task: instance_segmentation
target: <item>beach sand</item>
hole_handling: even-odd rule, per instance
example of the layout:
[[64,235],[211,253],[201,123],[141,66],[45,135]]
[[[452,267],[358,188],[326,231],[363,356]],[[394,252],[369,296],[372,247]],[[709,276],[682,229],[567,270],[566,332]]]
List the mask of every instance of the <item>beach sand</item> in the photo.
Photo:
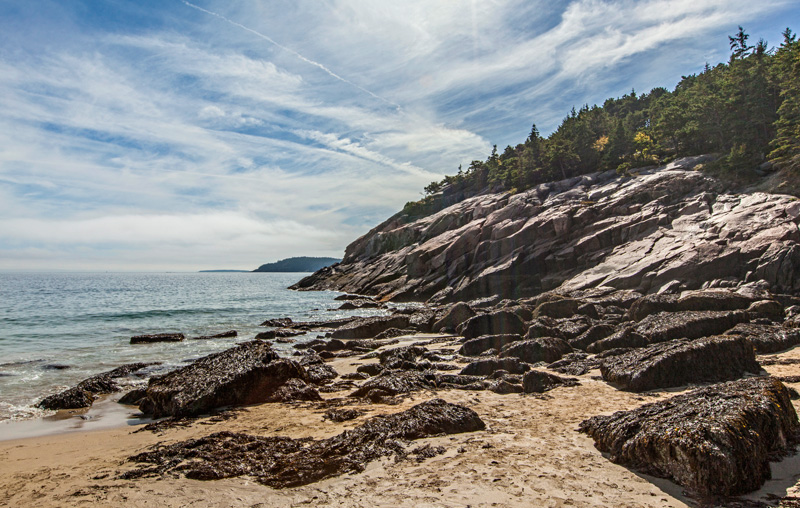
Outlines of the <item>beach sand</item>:
[[[187,427],[175,427],[155,433],[130,426],[21,439],[0,441],[0,506],[170,506],[365,506],[463,507],[467,506],[528,507],[678,507],[695,505],[676,484],[615,465],[594,448],[592,440],[576,430],[580,421],[588,417],[634,407],[680,393],[680,389],[648,396],[620,391],[595,378],[597,370],[579,377],[582,386],[555,389],[542,396],[454,390],[418,393],[398,405],[366,404],[354,406],[367,412],[355,420],[337,424],[323,419],[325,409],[320,403],[264,404],[235,411],[232,419],[202,418]],[[487,430],[415,441],[411,447],[427,444],[445,446],[446,453],[423,461],[386,459],[371,463],[363,473],[342,476],[301,487],[276,490],[244,477],[213,481],[191,480],[177,476],[124,480],[117,477],[135,466],[125,460],[157,443],[170,443],[224,430],[269,436],[326,438],[356,426],[373,415],[398,412],[435,396],[474,409],[486,423]],[[800,469],[800,460],[795,456],[773,465],[773,480],[748,498],[759,499],[770,493],[782,496],[795,493]],[[776,365],[767,367],[772,374],[784,376],[800,374],[800,365]],[[352,372],[363,360],[344,358],[331,363],[341,373]],[[778,355],[782,358],[800,358],[800,348]],[[328,398],[345,396],[348,391],[323,395]],[[404,338],[411,343],[419,338]]]

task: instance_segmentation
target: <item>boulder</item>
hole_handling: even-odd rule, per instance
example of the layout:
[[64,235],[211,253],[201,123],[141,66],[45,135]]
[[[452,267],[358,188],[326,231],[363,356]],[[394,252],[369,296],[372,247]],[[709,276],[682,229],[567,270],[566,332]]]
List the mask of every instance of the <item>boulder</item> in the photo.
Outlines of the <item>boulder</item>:
[[236,330],[231,330],[219,333],[211,335],[203,336],[192,337],[193,340],[203,340],[223,338],[230,338],[237,337],[238,333]]
[[260,324],[260,326],[281,328],[282,327],[287,327],[293,325],[293,320],[289,318],[278,318],[276,319],[270,319],[266,320]]
[[77,386],[45,398],[37,404],[37,407],[50,410],[72,409],[91,407],[98,394],[105,394],[119,391],[120,387],[114,380],[129,375],[147,367],[160,364],[156,362],[146,363],[138,362],[123,365],[114,369],[90,377],[80,382]]
[[[296,487],[337,476],[362,472],[369,463],[382,457],[394,455],[399,459],[407,454],[401,443],[422,438],[483,430],[486,425],[475,412],[468,408],[435,399],[417,405],[403,412],[373,417],[357,427],[327,439],[315,440],[308,438],[266,437],[226,432],[215,433],[201,438],[164,445],[160,444],[127,460],[146,465],[125,473],[122,477],[128,479],[152,475],[154,471],[165,475],[179,472],[194,480],[213,480],[247,475],[272,488]],[[354,418],[357,413],[349,412],[342,418]],[[331,418],[339,418],[344,412],[340,410]]]
[[322,363],[317,363],[306,367],[305,367],[309,382],[313,384],[327,384],[339,375],[335,369],[329,365]]
[[412,371],[384,370],[379,374],[364,382],[364,384],[350,394],[349,397],[366,398],[374,402],[378,402],[384,398],[417,391],[434,387],[429,380],[420,373]]
[[471,339],[487,335],[506,335],[510,334],[519,335],[523,335],[526,331],[524,323],[520,317],[515,313],[507,310],[503,310],[475,316],[462,323],[457,329],[458,333],[468,339]]
[[502,348],[499,357],[503,358],[508,357],[514,357],[525,363],[531,363],[544,362],[551,363],[557,361],[566,354],[572,352],[572,348],[567,342],[562,339],[554,337],[542,337],[538,338],[511,343]]
[[596,341],[589,345],[586,350],[591,353],[598,353],[612,349],[623,348],[635,348],[647,346],[650,342],[647,337],[639,333],[632,327],[626,326],[621,329],[607,338]]
[[754,351],[750,342],[741,337],[731,336],[716,336],[692,340],[680,339],[655,344],[619,355],[604,358],[600,364],[601,375],[605,381],[618,385],[623,389],[637,392],[681,386],[692,383],[729,381],[741,377],[746,373],[757,374],[762,370],[756,361]]
[[459,350],[459,354],[466,356],[477,356],[486,351],[494,348],[498,351],[506,345],[523,338],[519,335],[509,334],[511,335],[488,335],[468,340],[463,344]]
[[157,418],[165,416],[194,416],[222,406],[245,405],[277,400],[276,389],[294,377],[304,381],[308,379],[304,368],[294,361],[281,358],[263,341],[250,341],[230,349],[204,357],[187,366],[157,378],[151,378],[146,391],[146,396],[138,406],[145,413]]
[[140,335],[131,337],[130,344],[142,344],[160,342],[174,342],[183,341],[186,337],[181,333],[162,333],[158,334]]
[[460,372],[461,375],[489,376],[497,370],[504,370],[513,374],[521,374],[529,370],[530,366],[513,357],[505,358],[485,358],[471,363],[464,367]]
[[561,386],[576,386],[580,385],[577,379],[571,378],[565,378],[545,372],[537,370],[530,370],[523,375],[522,385],[524,393],[542,393]]
[[354,339],[373,338],[385,331],[391,328],[408,328],[410,320],[408,316],[394,315],[359,319],[353,322],[340,327],[333,331],[331,337],[338,339]]
[[276,388],[269,398],[269,402],[315,401],[320,401],[322,398],[318,391],[301,379],[297,378],[291,378]]
[[662,312],[650,315],[639,322],[635,327],[636,332],[646,337],[652,343],[665,341],[678,338],[687,338],[691,339],[721,334],[738,324],[749,321],[749,317],[746,311],[685,311],[683,312]]
[[723,311],[747,309],[749,305],[753,302],[752,298],[734,291],[725,289],[703,289],[705,290],[684,291],[680,296],[677,301],[678,310],[687,311]]
[[525,339],[533,339],[539,337],[557,337],[564,338],[563,334],[560,330],[557,323],[552,318],[534,318],[528,325],[525,335]]
[[49,410],[76,409],[90,407],[97,397],[94,393],[79,387],[74,387],[53,395],[46,397],[37,404],[38,408]]
[[601,324],[594,325],[577,337],[569,340],[568,342],[571,347],[577,349],[585,350],[592,344],[598,341],[606,338],[614,334],[617,328],[613,325],[601,323]]
[[397,360],[413,362],[427,351],[425,347],[412,345],[383,350],[378,356],[380,364],[387,364]]
[[580,430],[593,438],[598,449],[608,454],[613,462],[646,471],[651,474],[670,478],[688,490],[703,496],[728,496],[744,494],[760,488],[771,475],[769,460],[787,451],[796,441],[800,425],[786,387],[773,377],[743,379],[707,387],[628,411],[620,411],[608,416],[596,416],[580,423]]
[[560,298],[541,303],[533,310],[533,317],[542,317],[544,316],[554,318],[569,318],[579,313],[578,310],[581,305],[580,301],[570,298]]
[[800,329],[787,328],[777,325],[772,325],[748,323],[740,323],[730,330],[726,332],[726,335],[734,335],[746,338],[753,346],[758,354],[768,354],[775,353],[786,350],[800,343]]
[[628,312],[631,319],[635,321],[640,321],[649,315],[661,312],[674,312],[678,310],[678,295],[668,294],[651,294],[642,297],[633,302]]

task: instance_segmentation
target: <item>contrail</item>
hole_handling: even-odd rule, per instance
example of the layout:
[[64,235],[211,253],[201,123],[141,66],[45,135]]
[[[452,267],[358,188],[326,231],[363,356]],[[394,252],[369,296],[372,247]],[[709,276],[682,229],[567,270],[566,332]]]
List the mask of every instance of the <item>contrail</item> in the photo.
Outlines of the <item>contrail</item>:
[[345,78],[337,74],[322,64],[307,58],[301,54],[279,43],[268,36],[216,13],[205,9],[189,2],[185,0],[181,0],[185,5],[205,13],[216,17],[232,25],[247,31],[267,41],[281,49],[292,54],[301,60],[320,69],[332,77],[351,86],[352,86],[365,93],[400,110],[401,106],[372,92]]

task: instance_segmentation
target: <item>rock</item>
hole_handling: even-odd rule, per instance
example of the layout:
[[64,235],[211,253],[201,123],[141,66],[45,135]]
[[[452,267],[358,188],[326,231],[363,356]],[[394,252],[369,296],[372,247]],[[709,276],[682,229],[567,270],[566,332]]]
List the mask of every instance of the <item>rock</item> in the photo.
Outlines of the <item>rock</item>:
[[59,393],[46,397],[37,404],[38,408],[50,410],[75,409],[89,407],[93,404],[94,400],[97,398],[95,394],[79,387],[74,387]]
[[550,318],[535,318],[528,324],[528,328],[525,334],[525,339],[532,339],[540,337],[557,337],[564,338],[563,334],[558,327],[558,324]]
[[646,337],[652,343],[665,341],[677,338],[686,338],[690,339],[722,334],[739,323],[747,322],[749,317],[746,311],[686,311],[673,313],[667,312],[662,312],[648,316],[639,322],[635,327],[636,332]]
[[435,399],[417,405],[400,413],[373,417],[357,427],[330,438],[322,440],[253,436],[228,432],[215,433],[205,437],[166,445],[158,445],[143,453],[130,457],[129,461],[154,465],[132,470],[122,476],[126,479],[178,472],[184,473],[188,479],[211,480],[247,475],[255,478],[258,482],[273,488],[297,487],[332,477],[362,472],[369,463],[382,457],[393,455],[401,458],[406,453],[400,442],[435,436],[483,430],[485,425],[475,412],[465,407]]
[[603,359],[600,366],[601,373],[605,381],[618,385],[623,389],[637,392],[681,386],[692,383],[729,381],[741,377],[746,373],[757,374],[762,370],[756,359],[751,343],[743,338],[734,336],[716,336],[692,340],[680,339],[654,344],[644,348],[635,349],[627,353]]
[[490,349],[495,349],[498,351],[504,346],[508,344],[522,339],[521,335],[488,335],[468,340],[462,345],[458,352],[462,355],[467,356],[476,356]]
[[127,405],[138,406],[146,394],[146,389],[142,388],[143,389],[135,389],[131,390],[123,395],[118,401],[118,403]]
[[131,337],[130,344],[140,344],[160,342],[174,342],[183,341],[186,337],[181,333],[159,333],[161,334],[140,335]]
[[391,316],[367,318],[360,319],[336,329],[331,335],[335,339],[352,339],[373,338],[383,332],[391,328],[404,328],[408,327],[410,321],[408,316],[399,316]]
[[700,495],[730,496],[743,494],[758,489],[770,476],[769,458],[786,452],[797,441],[798,419],[785,386],[773,377],[745,379],[707,387],[628,411],[620,411],[608,416],[596,416],[580,423],[580,430],[593,438],[598,449],[609,454],[611,461],[672,479],[683,487]]
[[192,337],[193,340],[202,340],[222,338],[232,338],[237,336],[238,332],[235,330],[229,330],[231,331],[222,332],[214,335],[202,336]]
[[394,328],[390,328],[375,336],[375,340],[382,340],[389,339],[406,335],[411,335],[415,333],[415,330]]
[[578,314],[578,309],[582,304],[577,300],[569,298],[560,298],[539,304],[533,312],[533,317],[540,317],[544,316],[554,318],[568,318]]
[[277,319],[270,319],[266,320],[260,324],[260,326],[273,327],[279,328],[291,326],[293,323],[292,319],[288,318],[279,318]]
[[542,393],[561,386],[579,386],[580,384],[577,379],[571,378],[565,378],[537,370],[529,370],[523,377],[522,387],[525,393]]
[[702,290],[686,291],[682,293],[677,301],[678,310],[689,311],[722,311],[747,309],[749,305],[753,302],[752,298],[731,290],[723,289],[706,289]]
[[139,362],[124,365],[108,371],[90,377],[80,382],[77,386],[45,398],[37,404],[37,407],[50,410],[71,409],[90,407],[99,394],[113,393],[121,389],[114,380],[131,374],[152,365],[158,365],[158,362],[144,363]]
[[590,327],[590,328],[579,336],[568,341],[569,344],[572,348],[585,350],[592,344],[598,341],[606,338],[614,334],[616,330],[615,326],[601,323]]
[[576,338],[587,331],[591,326],[591,322],[584,316],[578,316],[567,319],[559,319],[554,323],[559,333],[553,336],[558,337],[562,337],[566,340],[571,340]]
[[596,341],[588,346],[587,351],[591,353],[598,353],[609,350],[619,348],[637,348],[647,346],[650,342],[647,337],[639,333],[632,327],[627,326],[606,338]]
[[357,299],[355,300],[347,301],[339,306],[336,310],[349,310],[362,309],[379,308],[383,306],[381,303],[371,300]]
[[416,361],[417,358],[421,356],[427,351],[425,347],[412,345],[410,346],[406,346],[384,350],[378,356],[380,364],[387,364],[398,360],[402,360],[411,362]]
[[574,352],[566,355],[559,360],[548,365],[547,368],[563,374],[576,375],[574,376],[582,375],[595,368],[599,368],[600,360],[595,357],[590,358],[588,354],[581,352]]
[[501,358],[508,357],[514,357],[526,363],[537,363],[543,361],[549,363],[555,362],[566,354],[572,352],[572,348],[567,342],[562,339],[553,337],[543,337],[534,339],[511,343],[503,347],[499,355]]
[[477,315],[467,320],[458,327],[457,332],[466,338],[471,339],[487,335],[523,335],[526,331],[524,323],[518,315],[510,311],[497,311],[486,314]]
[[628,312],[631,319],[635,321],[640,321],[649,315],[661,312],[674,312],[678,310],[678,295],[670,294],[650,294],[642,297],[634,302],[631,306]]
[[317,390],[301,379],[297,378],[290,378],[285,382],[278,386],[270,396],[268,401],[273,402],[309,401],[317,401],[322,400],[321,396]]
[[294,377],[304,381],[308,378],[304,369],[295,361],[279,358],[266,342],[250,341],[227,350],[204,357],[187,366],[157,378],[151,378],[146,391],[146,397],[140,404],[140,410],[157,418],[164,416],[194,416],[222,406],[254,404],[276,400],[276,389]]
[[377,375],[384,370],[383,366],[379,364],[371,363],[373,364],[366,364],[358,366],[356,370],[359,373],[363,373],[369,376],[373,376]]
[[489,376],[494,372],[498,370],[504,370],[514,374],[521,374],[530,369],[530,366],[513,357],[505,358],[489,358],[478,360],[467,365],[460,372],[461,375]]
[[769,319],[779,321],[784,319],[784,309],[782,304],[775,300],[761,300],[752,303],[747,309],[748,315],[755,317],[764,317]]
[[800,343],[800,329],[787,328],[775,325],[770,325],[747,323],[740,323],[730,330],[726,332],[726,335],[737,335],[746,338],[753,346],[758,354],[767,354],[774,353],[786,350]]
[[345,344],[342,340],[336,339],[332,339],[327,341],[314,345],[308,348],[318,353],[325,351],[330,352],[340,351],[345,349]]
[[348,408],[332,408],[325,412],[324,418],[334,422],[340,422],[349,421],[359,417],[364,414],[364,412],[356,409]]
[[339,375],[335,369],[329,365],[322,363],[317,363],[306,367],[306,371],[309,383],[318,384],[327,384]]
[[46,364],[41,367],[45,370],[66,370],[72,368],[68,365],[62,364]]
[[612,171],[543,184],[513,195],[488,192],[455,202],[446,201],[447,207],[419,217],[398,213],[347,247],[344,259],[337,267],[320,271],[297,284],[297,289],[340,289],[377,296],[385,300],[448,302],[465,301],[496,295],[498,299],[532,297],[551,290],[566,296],[603,287],[601,294],[615,290],[654,293],[666,287],[672,290],[699,290],[709,281],[740,281],[748,284],[762,279],[777,292],[792,294],[800,289],[800,230],[800,207],[792,196],[757,192],[737,194],[723,192],[724,184],[707,173],[672,165],[641,170],[635,177],[620,179]]
[[512,383],[504,379],[488,381],[488,386],[486,389],[495,393],[501,394],[522,393],[524,390],[520,384]]
[[374,402],[378,402],[384,398],[401,394],[404,394],[425,389],[432,388],[431,382],[418,372],[410,371],[384,370],[379,374],[364,382],[364,384],[349,395],[351,397],[366,398]]

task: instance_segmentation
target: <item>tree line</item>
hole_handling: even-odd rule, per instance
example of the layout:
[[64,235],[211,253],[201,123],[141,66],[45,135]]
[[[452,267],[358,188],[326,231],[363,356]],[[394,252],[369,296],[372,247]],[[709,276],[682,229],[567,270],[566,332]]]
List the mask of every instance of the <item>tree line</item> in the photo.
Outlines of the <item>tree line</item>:
[[603,170],[617,170],[621,175],[637,168],[666,162],[677,157],[713,153],[721,155],[712,167],[725,179],[746,180],[754,175],[754,168],[773,166],[800,175],[800,42],[788,27],[783,33],[783,43],[772,49],[762,38],[753,45],[741,25],[737,33],[729,38],[731,53],[729,61],[712,67],[707,64],[700,74],[684,75],[673,91],[660,87],[639,95],[634,91],[615,99],[610,97],[603,104],[573,109],[549,137],[542,137],[534,124],[527,139],[514,147],[508,145],[501,154],[495,146],[486,161],[474,160],[465,171],[461,166],[457,173],[425,187],[425,198],[419,202],[406,204],[409,212],[421,207],[440,191],[472,195],[488,188],[520,191],[539,184]]

